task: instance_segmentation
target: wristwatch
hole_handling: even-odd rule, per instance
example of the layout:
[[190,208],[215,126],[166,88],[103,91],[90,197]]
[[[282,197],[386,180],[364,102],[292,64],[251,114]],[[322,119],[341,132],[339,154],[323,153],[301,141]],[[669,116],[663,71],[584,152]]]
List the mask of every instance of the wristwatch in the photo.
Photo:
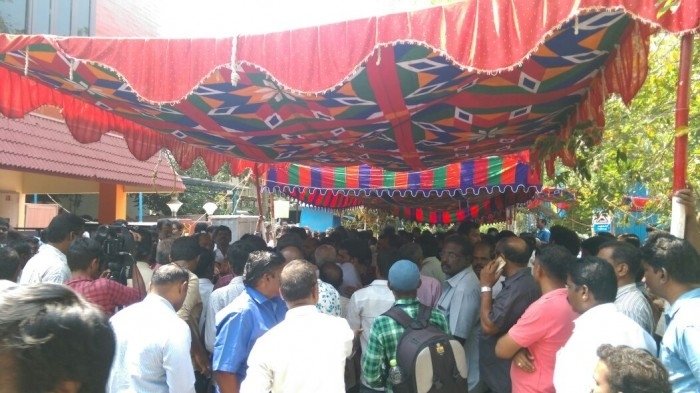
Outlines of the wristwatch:
[[481,289],[481,293],[490,292],[492,292],[492,287],[488,286],[482,286]]

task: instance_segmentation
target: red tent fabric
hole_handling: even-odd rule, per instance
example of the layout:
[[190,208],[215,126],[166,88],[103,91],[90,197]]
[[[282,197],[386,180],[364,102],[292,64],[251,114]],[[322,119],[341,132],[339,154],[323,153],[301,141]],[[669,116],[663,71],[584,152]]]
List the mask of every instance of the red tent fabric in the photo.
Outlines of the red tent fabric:
[[70,38],[0,35],[0,114],[17,118],[44,104],[60,106],[72,134],[81,142],[92,142],[108,131],[121,132],[137,159],[147,159],[162,147],[169,148],[182,166],[187,168],[198,155],[204,158],[211,172],[228,162],[237,171],[255,162],[345,166],[363,163],[397,171],[422,170],[485,155],[498,155],[531,147],[539,159],[560,158],[571,165],[574,152],[565,143],[575,124],[603,125],[602,103],[609,94],[618,93],[629,102],[645,80],[649,33],[656,27],[679,33],[697,30],[700,25],[699,3],[682,0],[677,11],[657,19],[654,1],[620,0],[568,0],[546,1],[514,0],[462,2],[424,10],[278,33],[220,39],[189,40]]

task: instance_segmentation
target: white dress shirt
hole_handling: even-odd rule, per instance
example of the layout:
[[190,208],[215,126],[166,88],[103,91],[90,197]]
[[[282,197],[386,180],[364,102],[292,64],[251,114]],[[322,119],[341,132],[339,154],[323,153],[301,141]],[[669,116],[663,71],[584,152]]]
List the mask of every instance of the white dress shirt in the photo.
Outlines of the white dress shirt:
[[479,381],[479,357],[478,340],[480,329],[480,321],[479,317],[481,300],[479,280],[471,265],[443,282],[443,291],[436,307],[445,314],[451,331],[454,336],[464,340],[464,347],[468,363],[468,384],[469,390],[474,389]]
[[337,263],[341,268],[343,272],[343,279],[342,286],[345,287],[362,288],[361,280],[358,272],[354,265],[350,262],[343,263]]
[[606,303],[594,307],[585,312],[573,322],[575,326],[572,335],[566,343],[557,353],[554,374],[554,384],[557,392],[577,393],[578,392],[587,393],[591,392],[595,385],[593,377],[593,372],[598,361],[597,350],[601,344],[624,345],[634,348],[644,349],[653,355],[657,353],[655,341],[647,332],[634,321],[619,311],[613,303]]
[[199,291],[202,303],[202,313],[199,320],[199,330],[200,334],[204,334],[204,328],[206,320],[206,308],[209,303],[210,297],[214,289],[214,284],[209,279],[205,278],[199,278]]
[[64,284],[70,279],[71,273],[67,263],[66,255],[58,249],[50,244],[46,244],[41,245],[37,253],[27,263],[22,272],[19,282],[19,284],[27,284],[50,283]]
[[239,295],[244,291],[243,276],[237,276],[232,279],[230,283],[224,287],[214,290],[211,294],[205,308],[203,319],[205,320],[204,327],[204,336],[205,346],[210,353],[213,351],[216,335],[216,314],[232,302]]
[[261,393],[265,392],[304,393],[312,392],[335,393],[345,393],[344,374],[346,358],[351,355],[354,334],[344,319],[320,313],[314,305],[294,307],[288,311],[284,320],[267,332],[256,341],[249,356],[247,374],[241,385],[241,393]]
[[143,301],[121,310],[110,319],[116,338],[116,351],[106,391],[110,393],[144,392],[155,393],[193,393],[195,379],[190,354],[191,336],[187,324],[177,316],[173,307],[167,300],[155,294],[149,294]]
[[349,301],[346,319],[353,330],[363,329],[360,340],[362,350],[365,351],[368,343],[372,324],[376,318],[387,311],[393,306],[395,299],[391,290],[389,289],[387,280],[374,280],[370,285],[353,293]]

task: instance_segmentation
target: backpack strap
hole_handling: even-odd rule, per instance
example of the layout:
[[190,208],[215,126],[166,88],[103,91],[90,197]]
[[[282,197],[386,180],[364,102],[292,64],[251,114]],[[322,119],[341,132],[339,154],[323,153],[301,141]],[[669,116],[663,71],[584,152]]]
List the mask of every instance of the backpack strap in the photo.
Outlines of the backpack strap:
[[410,317],[400,306],[394,305],[386,312],[383,315],[390,317],[398,323],[405,329],[417,330],[426,328],[429,324],[430,319],[432,312],[432,308],[420,304],[415,319]]

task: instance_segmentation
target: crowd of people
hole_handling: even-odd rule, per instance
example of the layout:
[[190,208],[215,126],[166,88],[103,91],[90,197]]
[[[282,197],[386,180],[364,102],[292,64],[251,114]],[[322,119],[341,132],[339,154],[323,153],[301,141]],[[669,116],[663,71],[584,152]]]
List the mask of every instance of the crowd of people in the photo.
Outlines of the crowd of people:
[[22,237],[0,221],[0,389],[9,392],[395,392],[398,354],[407,325],[392,316],[391,309],[424,322],[458,343],[457,362],[466,368],[463,392],[700,392],[700,257],[693,242],[655,231],[642,246],[638,238],[601,233],[582,241],[573,230],[539,221],[537,233],[516,233],[491,228],[483,234],[478,224],[465,221],[447,232],[407,231],[386,228],[380,235],[338,227],[321,234],[290,225],[281,229],[273,241],[249,233],[233,242],[229,227],[199,225],[188,235],[177,221],[160,220],[154,232],[139,230],[116,232],[134,242],[128,258],[109,260],[99,234],[87,234],[83,220],[69,213],[56,216],[39,239]]

